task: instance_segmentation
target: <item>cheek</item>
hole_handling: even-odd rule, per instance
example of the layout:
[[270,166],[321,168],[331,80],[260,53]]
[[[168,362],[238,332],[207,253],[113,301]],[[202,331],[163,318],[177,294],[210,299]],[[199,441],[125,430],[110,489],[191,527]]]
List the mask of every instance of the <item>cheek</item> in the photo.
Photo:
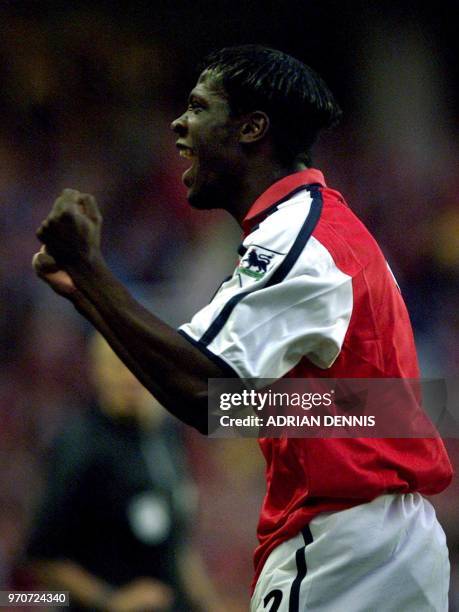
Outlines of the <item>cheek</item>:
[[226,157],[221,150],[217,149],[213,151],[206,151],[207,154],[198,158],[195,168],[196,176],[202,181],[209,183],[220,183],[229,173],[229,165]]
[[225,135],[220,135],[219,133],[218,137],[212,138],[210,142],[205,143],[201,150],[198,153],[198,161],[202,166],[216,168],[222,170],[231,166],[237,156],[237,152],[231,140]]

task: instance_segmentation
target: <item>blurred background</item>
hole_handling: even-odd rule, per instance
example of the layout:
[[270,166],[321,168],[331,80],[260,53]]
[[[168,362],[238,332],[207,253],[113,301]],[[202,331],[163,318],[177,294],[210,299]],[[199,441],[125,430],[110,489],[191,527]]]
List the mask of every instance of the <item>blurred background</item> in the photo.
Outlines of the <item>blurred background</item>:
[[[459,373],[459,75],[457,21],[452,16],[456,2],[440,1],[422,8],[419,2],[292,2],[188,1],[72,2],[0,1],[0,324],[0,586],[12,588],[21,583],[18,561],[22,557],[33,511],[44,489],[46,458],[53,438],[69,419],[85,410],[92,400],[86,346],[90,330],[85,321],[34,277],[29,261],[39,245],[33,234],[61,190],[69,186],[96,195],[104,216],[104,253],[111,267],[143,303],[174,326],[186,321],[210,296],[235,263],[240,230],[228,215],[190,211],[180,178],[188,163],[177,156],[169,123],[184,110],[186,97],[196,78],[196,64],[209,51],[230,44],[257,42],[287,51],[314,67],[327,81],[345,111],[342,126],[321,138],[313,156],[315,166],[324,170],[329,185],[341,191],[378,240],[400,284],[413,321],[424,376],[456,377]],[[186,430],[185,445],[199,492],[199,506],[193,538],[217,587],[222,592],[229,611],[247,611],[258,508],[263,494],[263,465],[253,440],[208,440]],[[451,610],[459,610],[459,489],[456,480],[447,492],[433,500],[448,536],[453,571]],[[453,441],[447,441],[457,469],[459,453]]]

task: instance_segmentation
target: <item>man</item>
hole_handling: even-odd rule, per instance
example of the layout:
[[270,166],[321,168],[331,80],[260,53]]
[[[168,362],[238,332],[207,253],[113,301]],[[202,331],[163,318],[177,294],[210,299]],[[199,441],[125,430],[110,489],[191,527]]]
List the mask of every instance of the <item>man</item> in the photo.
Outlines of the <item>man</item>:
[[[402,298],[376,242],[335,191],[327,188],[322,173],[310,167],[310,150],[320,130],[335,123],[341,113],[327,87],[314,72],[295,59],[274,50],[250,45],[225,49],[209,57],[190,96],[187,111],[172,123],[180,153],[193,163],[183,176],[190,205],[202,209],[220,207],[231,213],[244,229],[245,237],[240,249],[241,259],[231,279],[225,282],[210,303],[177,333],[139,306],[106,267],[99,249],[101,217],[93,197],[65,189],[37,233],[44,246],[33,262],[37,273],[97,327],[137,377],[178,418],[206,433],[207,379],[232,376],[252,378],[415,378],[419,376],[411,327]],[[323,610],[446,610],[449,567],[444,537],[431,505],[420,495],[441,492],[451,480],[450,464],[440,440],[302,439],[259,440],[267,462],[267,492],[261,513],[252,610]]]
[[151,610],[156,612],[215,611],[220,609],[214,592],[204,571],[200,557],[187,541],[194,514],[195,498],[177,431],[165,417],[166,413],[116,356],[102,337],[98,334],[93,337],[90,347],[90,364],[96,400],[91,409],[67,424],[54,445],[45,494],[34,520],[28,544],[28,556],[31,567],[41,587],[69,591],[71,611],[100,610],[116,612]]

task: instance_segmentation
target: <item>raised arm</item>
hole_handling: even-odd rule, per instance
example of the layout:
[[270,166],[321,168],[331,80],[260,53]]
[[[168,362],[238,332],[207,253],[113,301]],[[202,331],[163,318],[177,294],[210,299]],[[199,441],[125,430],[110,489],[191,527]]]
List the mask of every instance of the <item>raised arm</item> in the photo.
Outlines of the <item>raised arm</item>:
[[169,411],[181,420],[203,432],[207,432],[207,383],[209,378],[223,376],[222,370],[216,364],[173,329],[140,305],[114,276],[105,264],[100,249],[100,233],[102,220],[94,198],[74,190],[64,190],[63,194],[57,199],[50,214],[38,230],[37,235],[46,248],[34,257],[33,265],[38,276],[44,280],[58,293],[69,299],[80,313],[92,323],[104,336],[120,358]]

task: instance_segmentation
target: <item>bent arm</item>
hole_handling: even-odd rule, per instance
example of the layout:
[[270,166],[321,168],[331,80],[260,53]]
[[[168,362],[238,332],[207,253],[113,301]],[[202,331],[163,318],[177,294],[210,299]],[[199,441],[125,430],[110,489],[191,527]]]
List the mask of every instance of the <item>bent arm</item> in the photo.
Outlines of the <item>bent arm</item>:
[[32,561],[31,566],[34,575],[43,588],[68,591],[72,600],[76,600],[79,604],[89,609],[100,610],[106,609],[105,606],[113,590],[112,587],[102,580],[90,573],[81,566],[67,559],[51,560],[40,559]]
[[71,603],[75,600],[85,609],[94,611],[99,610],[106,612],[138,612],[142,610],[170,610],[174,596],[172,589],[161,581],[148,577],[138,578],[120,587],[112,587],[103,580],[88,571],[82,566],[70,560],[64,559],[54,560],[36,560],[32,562],[31,569],[42,586],[53,589],[68,591],[70,596]]
[[45,247],[34,257],[34,267],[38,275],[52,286],[54,290],[72,301],[82,315],[96,326],[118,355],[146,387],[174,415],[203,432],[207,432],[207,384],[209,378],[222,376],[222,369],[174,330],[142,307],[108,269],[100,253],[100,235],[102,219],[94,198],[74,190],[65,190],[55,202],[50,214],[37,231],[37,235]]
[[113,275],[101,259],[97,262],[67,269],[78,290],[72,298],[75,308],[98,329],[121,359],[151,393],[175,416],[203,433],[207,433],[207,386],[209,378],[221,377],[223,373],[219,367],[178,333],[139,304]]

